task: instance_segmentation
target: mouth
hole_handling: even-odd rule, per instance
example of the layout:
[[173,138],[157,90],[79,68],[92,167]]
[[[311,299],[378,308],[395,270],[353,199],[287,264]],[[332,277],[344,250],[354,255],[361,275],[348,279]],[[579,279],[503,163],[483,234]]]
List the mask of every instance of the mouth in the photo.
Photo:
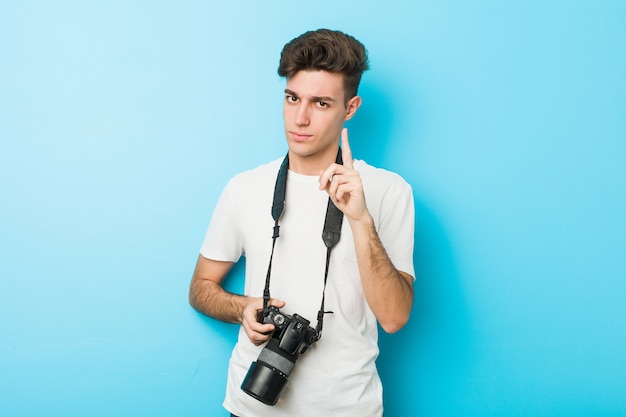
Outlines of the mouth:
[[299,142],[303,142],[308,140],[314,135],[303,133],[304,132],[289,131],[289,134],[294,141]]

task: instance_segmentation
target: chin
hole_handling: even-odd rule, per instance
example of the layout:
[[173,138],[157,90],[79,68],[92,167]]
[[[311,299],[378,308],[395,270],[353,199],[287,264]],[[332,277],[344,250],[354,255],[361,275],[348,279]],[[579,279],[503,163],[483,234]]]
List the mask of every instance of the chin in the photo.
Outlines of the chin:
[[290,145],[289,149],[290,153],[301,158],[304,158],[309,157],[315,154],[315,152],[310,150],[302,149],[295,147],[291,147]]
[[300,155],[301,154],[305,154],[314,153],[315,151],[313,147],[310,143],[306,142],[300,142],[292,140],[288,140],[288,146],[291,151],[296,153]]

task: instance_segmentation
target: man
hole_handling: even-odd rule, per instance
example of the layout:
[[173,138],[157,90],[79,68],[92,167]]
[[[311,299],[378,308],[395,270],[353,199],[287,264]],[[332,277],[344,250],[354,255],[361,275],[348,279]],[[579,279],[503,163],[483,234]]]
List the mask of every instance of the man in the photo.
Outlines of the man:
[[[283,114],[288,153],[284,163],[288,165],[284,210],[278,224],[272,217],[273,197],[282,158],[235,176],[222,193],[207,232],[190,286],[190,303],[198,311],[223,321],[241,324],[238,340],[231,355],[224,406],[233,415],[244,417],[275,416],[352,416],[365,417],[382,415],[382,389],[375,363],[378,354],[377,323],[387,332],[398,331],[408,321],[413,299],[413,244],[414,210],[411,188],[399,176],[352,158],[345,122],[353,117],[362,103],[357,91],[362,74],[368,67],[366,49],[356,39],[341,32],[321,29],[306,33],[288,43],[282,51],[278,72],[286,81]],[[274,324],[258,322],[263,310],[266,275],[270,275],[271,305],[290,316],[296,314],[309,320],[314,328],[322,298],[323,335],[298,358],[276,405],[270,406],[245,393],[241,387],[250,366],[259,356],[275,328]],[[329,198],[344,215],[339,242],[329,251],[321,237]],[[221,287],[222,281],[241,254],[246,256],[245,295],[231,294]],[[272,245],[273,228],[277,223],[280,230]],[[342,156],[343,164],[338,163],[338,153]]]

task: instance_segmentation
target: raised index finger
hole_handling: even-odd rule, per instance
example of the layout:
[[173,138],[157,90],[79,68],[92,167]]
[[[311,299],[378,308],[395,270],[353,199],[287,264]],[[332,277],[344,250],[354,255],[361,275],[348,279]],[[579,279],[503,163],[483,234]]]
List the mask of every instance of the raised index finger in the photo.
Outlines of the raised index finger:
[[343,127],[342,134],[342,153],[343,165],[351,169],[353,168],[353,160],[351,151],[348,138],[348,129]]

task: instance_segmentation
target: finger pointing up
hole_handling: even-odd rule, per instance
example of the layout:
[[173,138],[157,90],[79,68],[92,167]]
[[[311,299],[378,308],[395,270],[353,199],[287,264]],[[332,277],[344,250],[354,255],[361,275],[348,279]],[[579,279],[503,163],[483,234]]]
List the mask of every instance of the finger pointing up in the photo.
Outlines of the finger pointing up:
[[341,134],[342,140],[342,153],[343,165],[351,169],[353,168],[353,160],[348,138],[348,129],[344,127]]

